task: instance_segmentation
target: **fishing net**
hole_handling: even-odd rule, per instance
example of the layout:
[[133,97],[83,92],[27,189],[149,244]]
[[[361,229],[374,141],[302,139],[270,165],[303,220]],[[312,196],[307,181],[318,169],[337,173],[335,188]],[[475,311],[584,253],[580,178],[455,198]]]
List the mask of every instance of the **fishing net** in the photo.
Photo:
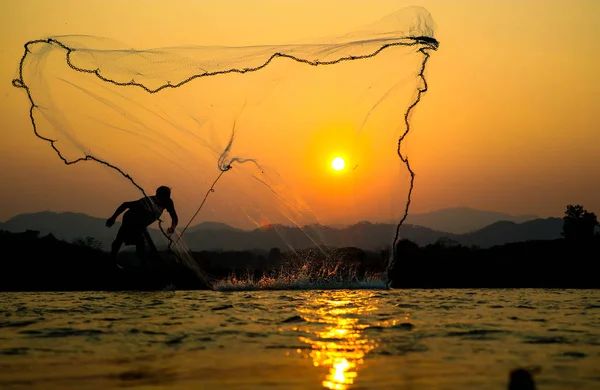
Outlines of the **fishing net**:
[[[56,36],[27,42],[14,86],[25,89],[30,103],[30,117],[36,137],[48,144],[64,164],[99,163],[118,174],[114,184],[133,186],[143,195],[152,195],[160,184],[171,187],[181,223],[179,232],[165,239],[171,249],[202,278],[207,278],[190,254],[188,228],[201,221],[220,221],[242,228],[266,227],[276,230],[291,251],[295,242],[287,226],[301,228],[318,249],[324,247],[318,230],[304,227],[353,220],[366,220],[382,215],[391,216],[400,226],[408,214],[415,175],[401,146],[410,129],[410,115],[427,89],[424,73],[430,51],[438,49],[429,13],[421,8],[412,6],[342,35],[301,44],[258,45],[241,47],[199,46],[135,49],[110,39],[90,36]],[[399,238],[390,235],[390,245]]]

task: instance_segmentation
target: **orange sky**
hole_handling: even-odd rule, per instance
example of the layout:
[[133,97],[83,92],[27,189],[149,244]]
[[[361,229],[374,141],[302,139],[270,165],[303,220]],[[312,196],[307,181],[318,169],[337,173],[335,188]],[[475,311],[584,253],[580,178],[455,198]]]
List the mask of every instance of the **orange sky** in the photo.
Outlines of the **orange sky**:
[[[597,100],[600,90],[600,55],[598,50],[600,3],[595,1],[416,1],[307,1],[235,1],[201,2],[180,0],[167,3],[139,1],[118,2],[26,1],[1,4],[0,31],[3,36],[0,91],[1,109],[0,177],[6,188],[0,194],[0,221],[20,213],[46,210],[83,212],[106,218],[121,201],[136,198],[140,195],[119,176],[91,163],[64,166],[47,144],[34,137],[28,117],[28,103],[24,91],[11,86],[26,41],[50,36],[78,34],[107,37],[137,48],[191,45],[231,45],[301,43],[345,32],[411,5],[425,6],[435,21],[440,50],[432,53],[426,75],[430,89],[414,113],[406,148],[417,176],[411,211],[417,213],[445,207],[464,206],[508,212],[561,216],[567,203],[580,203],[590,210],[600,213],[600,161],[596,155],[600,142],[600,117]],[[393,194],[392,188],[405,188],[407,178],[397,162],[390,160],[396,147],[392,144],[389,152],[373,153],[384,141],[379,132],[367,131],[357,139],[346,136],[355,132],[361,106],[352,107],[353,98],[364,98],[365,107],[391,83],[414,75],[415,54],[398,53],[405,66],[394,68],[394,52],[376,62],[314,72],[282,63],[261,77],[223,80],[214,85],[197,84],[214,92],[198,104],[235,102],[212,116],[225,123],[238,115],[240,129],[239,152],[256,153],[290,183],[284,193],[297,212],[307,205],[321,222],[350,223],[360,219],[396,219],[405,193]],[[250,214],[261,190],[250,180],[241,178],[245,168],[228,174],[217,191],[199,220],[218,220],[238,224]],[[189,220],[217,171],[196,173],[189,166],[184,175],[202,179],[173,194],[184,224]],[[353,150],[364,150],[358,170],[334,173],[327,164],[334,155],[345,153],[350,160]],[[295,81],[273,83],[278,99],[269,100],[270,88],[257,89],[253,83],[264,83],[292,73]],[[394,123],[390,118],[398,110],[390,105],[373,118],[372,125]],[[138,162],[130,162],[139,176],[156,177],[158,168]],[[415,79],[403,82],[396,103],[408,102]],[[143,154],[141,145],[120,146],[124,160]],[[345,72],[369,75],[344,84]],[[318,96],[296,86],[313,83],[320,91]],[[259,108],[237,111],[248,98]],[[99,152],[116,141],[112,137],[93,152]],[[169,146],[155,139],[149,146],[160,149]],[[268,209],[270,201],[266,194],[258,208]],[[272,127],[253,130],[266,119]],[[177,122],[187,126],[189,118],[178,117]],[[360,94],[373,85],[373,96]],[[215,145],[228,141],[222,132]],[[244,210],[233,207],[244,198]],[[185,138],[175,138],[175,142],[187,146]],[[231,94],[220,92],[226,84]],[[285,133],[272,131],[285,126]],[[274,153],[274,146],[287,146]],[[102,112],[94,114],[111,121]],[[367,71],[376,66],[378,73]],[[88,104],[79,99],[74,104]]]

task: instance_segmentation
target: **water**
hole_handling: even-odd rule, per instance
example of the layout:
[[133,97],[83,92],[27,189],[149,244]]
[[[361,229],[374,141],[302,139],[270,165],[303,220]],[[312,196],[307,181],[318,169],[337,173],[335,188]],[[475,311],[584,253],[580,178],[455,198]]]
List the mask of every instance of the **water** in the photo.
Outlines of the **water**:
[[83,292],[71,293],[0,293],[0,388],[83,389],[125,387],[151,389],[324,389],[506,389],[509,371],[517,367],[540,367],[535,377],[539,389],[600,389],[600,290],[526,290],[406,290],[266,291],[244,292],[179,291],[116,293]]

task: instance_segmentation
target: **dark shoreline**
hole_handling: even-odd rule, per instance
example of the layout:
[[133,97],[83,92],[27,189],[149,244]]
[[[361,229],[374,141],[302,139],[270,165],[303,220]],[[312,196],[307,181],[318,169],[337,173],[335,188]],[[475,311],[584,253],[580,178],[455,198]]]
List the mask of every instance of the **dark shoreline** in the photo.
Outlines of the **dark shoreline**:
[[[396,246],[397,260],[389,273],[392,289],[600,289],[600,239],[596,237],[591,242],[574,244],[562,239],[513,243],[485,249],[471,248],[448,242],[440,242],[422,247],[404,239]],[[139,267],[134,252],[122,252],[122,261],[127,267],[121,271],[111,262],[108,253],[94,247],[93,239],[70,243],[55,238],[51,235],[41,237],[37,231],[14,233],[0,230],[0,252],[3,260],[0,264],[0,291],[31,292],[106,291],[207,290],[211,287],[202,282],[190,268],[175,261],[175,257],[165,252],[148,268]],[[315,248],[292,252],[282,252],[275,248],[269,251],[205,251],[192,253],[194,260],[215,280],[223,280],[233,275],[242,280],[257,280],[268,277],[275,277],[282,272],[306,272],[308,282],[313,280],[321,285],[330,278],[356,283],[375,275],[382,275],[385,270],[390,251],[365,251],[358,248],[335,248],[324,254]]]

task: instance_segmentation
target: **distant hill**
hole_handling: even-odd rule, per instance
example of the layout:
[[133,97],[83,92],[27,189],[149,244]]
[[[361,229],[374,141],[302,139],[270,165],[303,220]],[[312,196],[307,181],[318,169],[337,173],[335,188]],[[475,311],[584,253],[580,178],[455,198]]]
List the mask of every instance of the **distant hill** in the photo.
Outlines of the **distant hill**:
[[[353,246],[369,250],[377,250],[389,247],[395,234],[396,224],[362,222],[346,227],[335,227],[314,225],[301,228],[275,225],[268,229],[241,230],[220,222],[204,222],[198,225],[188,228],[184,237],[186,245],[194,251],[209,250],[236,250],[281,248],[285,250],[291,248],[299,249],[324,244],[333,247],[344,247]],[[547,218],[518,223],[507,221],[496,221],[481,229],[465,234],[458,234],[433,229],[426,227],[406,224],[400,228],[400,236],[423,246],[434,242],[443,237],[450,238],[461,244],[485,248],[506,243],[533,240],[547,240],[561,238],[562,218]],[[79,238],[93,237],[103,244],[104,249],[108,249],[120,226],[118,222],[111,228],[106,228],[104,219],[76,213],[45,212],[18,215],[0,225],[0,229],[12,232],[22,232],[26,230],[39,230],[42,236],[51,233],[57,238],[69,241]],[[149,229],[158,246],[165,241],[161,233],[156,229]]]
[[194,232],[201,232],[209,230],[222,231],[242,231],[242,229],[236,228],[221,222],[216,222],[206,221],[194,226],[191,226],[185,231],[189,233]]
[[[298,249],[315,246],[315,244],[324,244],[331,247],[345,247],[352,246],[370,250],[379,250],[390,246],[395,233],[396,226],[392,224],[379,224],[367,222],[362,222],[343,228],[334,228],[320,225],[307,226],[302,229],[294,227],[275,225],[268,229],[260,228],[249,231],[241,230],[205,230],[186,233],[185,241],[191,250],[209,250],[226,249],[230,250],[263,249],[267,250],[274,247],[285,249],[293,248]],[[436,232],[428,228],[407,225],[402,227],[401,232],[402,236],[421,245],[425,245],[449,234],[441,232]]]
[[407,218],[406,223],[422,226],[435,230],[458,234],[462,234],[472,232],[480,229],[499,221],[507,221],[520,223],[540,218],[534,215],[522,215],[514,216],[509,214],[491,211],[478,210],[466,207],[456,207],[443,209],[421,214],[410,214]]
[[551,240],[561,238],[563,222],[563,218],[549,218],[545,219],[537,219],[521,223],[505,221],[500,221],[471,233],[460,235],[458,241],[462,244],[468,246],[478,246],[484,248],[508,243],[539,240]]
[[[12,232],[23,232],[27,230],[38,230],[42,236],[50,233],[58,239],[65,240],[70,242],[76,239],[88,237],[92,237],[102,243],[103,249],[108,250],[122,223],[118,221],[110,228],[105,227],[106,219],[94,217],[81,213],[44,211],[42,212],[21,214],[14,217],[3,223],[0,223],[0,229]],[[158,229],[150,229],[151,236],[158,242],[162,239],[162,235]]]
[[28,230],[38,230],[42,236],[51,233],[57,238],[70,241],[76,238],[82,238],[88,236],[93,237],[103,242],[107,241],[111,242],[120,226],[120,222],[118,222],[109,230],[105,225],[106,219],[98,218],[79,213],[67,212],[60,213],[48,211],[34,213],[22,214],[16,216],[1,224],[0,229],[6,230],[12,232],[22,232]]

